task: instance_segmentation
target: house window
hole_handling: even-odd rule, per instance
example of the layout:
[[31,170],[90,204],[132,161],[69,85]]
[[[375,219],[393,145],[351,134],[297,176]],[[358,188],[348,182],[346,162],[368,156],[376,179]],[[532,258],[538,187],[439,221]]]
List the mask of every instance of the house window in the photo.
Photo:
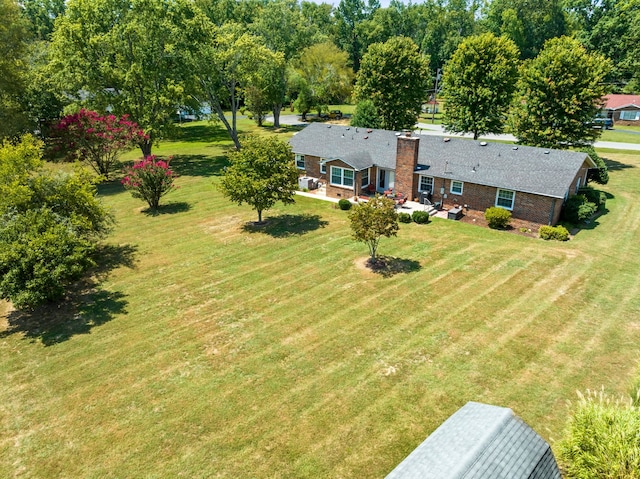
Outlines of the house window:
[[497,192],[495,206],[503,208],[509,210],[513,210],[514,205],[515,193],[514,191],[508,190],[498,189]]
[[354,171],[352,170],[339,167],[331,166],[331,183],[332,185],[348,187],[352,188],[354,184]]
[[304,170],[305,168],[305,157],[304,155],[296,154],[295,157],[296,165],[298,169],[300,169]]
[[638,115],[640,112],[636,111],[621,111],[620,114],[620,119],[623,120],[629,120],[634,121],[638,119]]
[[434,181],[433,177],[424,176],[420,176],[419,189],[420,192],[426,192],[433,193],[433,185]]
[[457,195],[462,195],[463,191],[463,182],[459,181],[451,181],[450,192]]
[[320,173],[322,174],[326,174],[326,163],[325,165],[326,159],[324,158],[320,158]]
[[361,185],[364,189],[365,188],[369,186],[369,168],[362,170],[362,176]]
[[581,184],[581,177],[578,177],[576,183],[575,194],[578,194]]

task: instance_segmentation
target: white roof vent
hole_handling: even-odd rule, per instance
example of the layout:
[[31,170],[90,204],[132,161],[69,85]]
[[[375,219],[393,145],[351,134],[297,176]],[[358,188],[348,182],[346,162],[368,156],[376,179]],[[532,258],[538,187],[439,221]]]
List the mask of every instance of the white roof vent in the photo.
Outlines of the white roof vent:
[[480,144],[480,146],[487,146],[487,142],[485,141],[481,141]]

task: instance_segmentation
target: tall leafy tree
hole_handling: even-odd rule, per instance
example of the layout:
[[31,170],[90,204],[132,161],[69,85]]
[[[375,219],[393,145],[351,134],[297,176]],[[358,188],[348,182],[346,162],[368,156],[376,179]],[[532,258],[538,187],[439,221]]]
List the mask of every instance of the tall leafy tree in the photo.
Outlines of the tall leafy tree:
[[24,14],[28,20],[32,34],[39,40],[49,40],[54,29],[54,25],[56,18],[62,15],[65,10],[65,0],[23,0],[20,2]]
[[566,148],[572,145],[579,146],[592,143],[601,133],[591,127],[592,120],[601,107],[603,97],[608,89],[603,82],[611,67],[609,60],[597,53],[589,53],[577,40],[565,37],[549,40],[536,58],[527,62],[522,69],[516,97],[513,105],[511,121],[513,134],[523,143],[535,146],[559,148]]
[[[209,103],[233,141],[237,150],[241,147],[237,127],[237,114],[244,90],[251,86],[260,85],[262,80],[260,76],[265,70],[262,65],[282,64],[282,57],[262,45],[261,39],[246,32],[241,25],[229,23],[221,28],[217,27],[201,15],[190,24],[189,36],[192,42],[188,63],[192,75],[194,92],[201,100]],[[232,118],[226,118],[225,109],[230,109]]]
[[491,32],[482,35],[468,37],[460,45],[444,69],[443,84],[443,93],[446,103],[446,107],[443,122],[447,130],[458,133],[473,133],[476,140],[483,133],[502,133],[516,85],[518,73],[518,61],[519,53],[513,41],[504,37],[495,37]]
[[486,28],[497,36],[506,35],[514,41],[520,52],[523,59],[528,59],[536,56],[547,40],[568,34],[568,25],[566,13],[563,7],[562,0],[492,0],[488,5],[486,12],[485,24]]
[[592,29],[583,36],[589,49],[602,53],[613,61],[613,67],[610,77],[610,81],[623,90],[636,93],[640,91],[640,0],[616,0],[606,2]]
[[366,28],[364,22],[370,18],[376,10],[380,8],[379,0],[369,0],[366,4],[364,0],[341,0],[334,12],[336,23],[336,43],[345,51],[349,54],[350,62],[352,67],[355,72],[359,70],[362,57],[367,48],[366,39]]
[[14,135],[28,128],[28,118],[23,107],[22,97],[26,87],[28,46],[29,35],[27,29],[28,25],[22,16],[16,0],[0,0],[0,45],[0,138]]
[[319,109],[331,103],[343,103],[350,95],[354,76],[353,71],[347,64],[349,56],[330,42],[326,42],[307,47],[293,65],[299,76],[309,89],[312,98],[311,103]]
[[418,47],[411,39],[404,37],[395,37],[384,43],[372,44],[363,58],[360,70],[358,71],[355,89],[355,94],[358,101],[368,99],[372,101],[381,119],[382,128],[393,130],[413,127],[420,112],[422,104],[428,96],[430,77],[428,65],[430,60],[418,51]]
[[240,150],[233,152],[230,157],[230,164],[226,169],[220,185],[223,195],[239,205],[246,203],[252,207],[258,213],[258,223],[262,223],[262,212],[271,208],[279,201],[288,204],[294,203],[295,192],[297,185],[298,171],[293,160],[293,155],[290,145],[274,137],[250,136],[243,140],[244,147]]
[[475,1],[467,2],[467,0],[450,0],[446,2],[432,1],[425,4],[428,8],[427,24],[421,46],[422,51],[430,57],[430,67],[434,72],[443,67],[452,55],[461,41],[468,36],[472,35],[476,30],[476,23],[475,18],[478,5]]
[[91,1],[69,0],[65,15],[57,22],[51,47],[52,57],[51,72],[66,93],[99,112],[110,108],[117,115],[127,114],[146,131],[147,139],[140,144],[144,156],[150,155],[153,142],[162,137],[172,125],[171,120],[185,96],[184,79],[189,73],[183,54],[192,46],[185,34],[187,21],[196,15],[193,4],[186,0],[97,0]]
[[[326,34],[321,31],[319,26],[312,21],[313,18],[306,17],[297,0],[278,0],[265,3],[255,21],[250,27],[250,31],[261,38],[265,46],[274,52],[283,53],[285,62],[289,65],[306,48],[313,44],[326,40]],[[288,88],[286,71],[282,69],[280,78],[271,86],[274,93],[272,107],[275,127],[279,127],[279,118]],[[307,5],[306,12],[310,10]]]

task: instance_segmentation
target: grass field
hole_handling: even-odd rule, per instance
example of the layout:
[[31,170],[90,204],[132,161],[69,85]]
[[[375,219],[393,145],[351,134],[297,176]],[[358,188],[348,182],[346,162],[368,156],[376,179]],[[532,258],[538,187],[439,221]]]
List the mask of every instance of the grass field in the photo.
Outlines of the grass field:
[[367,248],[351,241],[346,214],[327,203],[302,197],[291,207],[278,207],[268,213],[269,225],[261,230],[246,225],[257,216],[248,208],[229,204],[215,188],[224,163],[225,143],[208,143],[216,128],[192,123],[187,138],[163,144],[156,153],[173,155],[180,188],[166,197],[159,215],[146,215],[142,201],[132,199],[117,183],[102,186],[99,191],[116,216],[117,226],[103,251],[103,266],[61,306],[21,315],[0,303],[0,477],[39,478],[206,478],[321,478],[384,477],[438,425],[470,399],[510,407],[546,438],[559,438],[567,414],[566,401],[575,397],[575,389],[600,388],[623,393],[637,370],[640,329],[640,156],[612,153],[608,211],[567,243],[551,243],[436,218],[430,225],[402,225],[397,238],[381,242],[380,253],[396,259],[397,270],[378,275],[357,267]]

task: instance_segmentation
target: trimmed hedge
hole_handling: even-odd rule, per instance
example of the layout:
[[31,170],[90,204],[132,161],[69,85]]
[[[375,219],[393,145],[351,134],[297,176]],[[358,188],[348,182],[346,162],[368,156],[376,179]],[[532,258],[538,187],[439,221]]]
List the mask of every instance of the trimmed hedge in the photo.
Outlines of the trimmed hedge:
[[484,216],[490,228],[495,229],[505,229],[509,225],[511,218],[511,212],[503,208],[497,207],[489,207],[485,212]]
[[554,227],[552,226],[544,226],[540,227],[539,232],[540,239],[549,240],[565,241],[569,240],[569,231],[563,226],[559,225]]
[[595,214],[598,208],[597,204],[590,201],[588,199],[584,194],[580,194],[569,197],[565,204],[562,211],[563,220],[576,224],[580,223],[588,219]]
[[412,217],[413,221],[418,224],[427,224],[430,220],[430,216],[428,212],[424,211],[419,211],[419,210],[413,212]]
[[410,223],[412,222],[412,218],[410,214],[409,213],[401,212],[399,213],[398,214],[398,220],[402,223]]
[[338,201],[338,205],[341,210],[346,211],[351,209],[352,205],[352,203],[348,200],[343,198]]

